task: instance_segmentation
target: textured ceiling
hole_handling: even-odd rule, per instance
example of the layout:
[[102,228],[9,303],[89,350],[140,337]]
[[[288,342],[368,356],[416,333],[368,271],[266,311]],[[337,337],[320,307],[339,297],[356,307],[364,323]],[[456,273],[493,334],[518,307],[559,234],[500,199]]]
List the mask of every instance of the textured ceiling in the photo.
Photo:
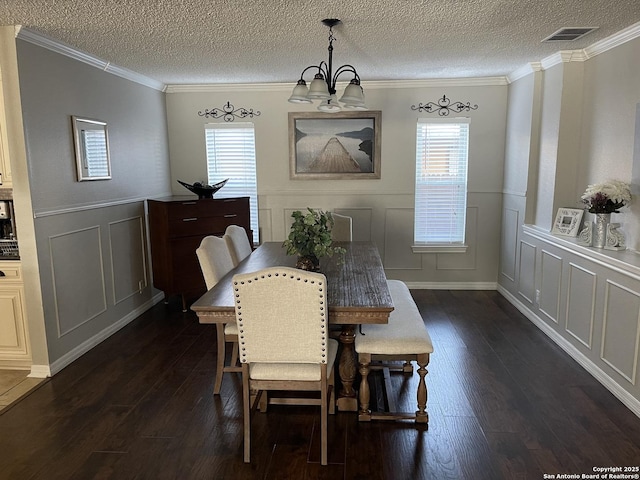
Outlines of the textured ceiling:
[[[324,18],[340,18],[342,23],[334,28],[334,67],[347,63],[355,66],[363,81],[501,76],[510,74],[530,62],[537,62],[561,50],[579,50],[640,21],[640,0],[351,0],[197,0],[113,0],[100,2],[88,0],[1,0],[0,5],[0,25],[20,25],[104,60],[167,84],[295,82],[304,67],[328,59],[328,29],[320,22]],[[545,43],[540,41],[563,27],[600,27],[596,31],[576,41]]]

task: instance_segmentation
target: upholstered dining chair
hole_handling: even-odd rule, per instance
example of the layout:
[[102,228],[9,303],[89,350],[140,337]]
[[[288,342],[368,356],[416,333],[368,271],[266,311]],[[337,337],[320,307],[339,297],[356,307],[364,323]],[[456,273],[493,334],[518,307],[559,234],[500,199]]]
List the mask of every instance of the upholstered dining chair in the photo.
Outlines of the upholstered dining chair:
[[235,268],[244,258],[245,258],[251,254],[252,248],[245,229],[237,225],[229,225],[225,231],[224,238],[227,244]]
[[332,216],[334,221],[334,225],[331,231],[332,239],[335,241],[353,241],[352,226],[352,217],[339,214],[332,212]]
[[[203,238],[196,252],[205,281],[207,289],[211,289],[226,274],[235,267],[226,242],[223,238],[215,236],[208,236]],[[214,386],[214,396],[220,393],[223,376],[224,372],[241,372],[241,368],[238,364],[238,330],[235,322],[225,324],[217,323],[217,357],[216,376]],[[225,366],[226,348],[226,342],[232,343],[232,352],[230,364]]]
[[[287,267],[272,267],[251,273],[233,276],[236,318],[238,324],[243,383],[244,447],[244,462],[250,462],[251,413],[267,390],[302,391],[319,391],[321,415],[321,465],[327,465],[327,437],[328,413],[335,413],[334,379],[333,368],[339,343],[328,337],[328,311],[326,299],[326,280],[325,275]],[[303,403],[309,404],[308,397]]]

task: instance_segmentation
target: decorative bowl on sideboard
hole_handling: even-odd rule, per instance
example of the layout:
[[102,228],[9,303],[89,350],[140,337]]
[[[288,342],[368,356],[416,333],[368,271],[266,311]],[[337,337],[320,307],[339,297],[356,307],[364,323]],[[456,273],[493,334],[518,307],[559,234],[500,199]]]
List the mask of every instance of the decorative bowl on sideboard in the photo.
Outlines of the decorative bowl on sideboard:
[[204,185],[200,182],[196,182],[192,184],[188,184],[179,180],[176,181],[193,193],[197,194],[199,199],[213,198],[213,195],[225,185],[229,179],[226,179],[213,185]]

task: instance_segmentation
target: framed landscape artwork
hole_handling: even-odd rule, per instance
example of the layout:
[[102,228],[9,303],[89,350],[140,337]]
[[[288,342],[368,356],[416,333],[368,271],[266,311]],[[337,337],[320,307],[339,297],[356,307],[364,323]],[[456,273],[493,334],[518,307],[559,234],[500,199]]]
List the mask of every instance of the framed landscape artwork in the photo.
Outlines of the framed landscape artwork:
[[380,179],[380,161],[381,111],[359,111],[357,112],[323,113],[307,112],[289,112],[290,178],[295,179]]

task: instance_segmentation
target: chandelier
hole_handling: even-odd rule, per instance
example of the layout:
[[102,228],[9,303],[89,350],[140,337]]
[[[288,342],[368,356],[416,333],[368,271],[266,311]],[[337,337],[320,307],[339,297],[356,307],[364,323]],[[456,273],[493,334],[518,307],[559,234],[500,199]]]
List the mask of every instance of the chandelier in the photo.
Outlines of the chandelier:
[[[342,22],[338,19],[325,19],[321,22],[329,28],[329,44],[328,48],[329,56],[328,62],[322,61],[317,65],[308,66],[303,71],[288,101],[292,103],[310,103],[314,100],[321,100],[318,110],[329,112],[336,112],[345,108],[361,110],[366,110],[363,90],[360,84],[360,78],[354,67],[348,64],[342,65],[333,74],[332,69],[333,43],[335,39],[332,28]],[[336,85],[338,78],[345,73],[354,75],[338,102],[336,94]],[[308,88],[303,76],[309,69],[318,71]]]

